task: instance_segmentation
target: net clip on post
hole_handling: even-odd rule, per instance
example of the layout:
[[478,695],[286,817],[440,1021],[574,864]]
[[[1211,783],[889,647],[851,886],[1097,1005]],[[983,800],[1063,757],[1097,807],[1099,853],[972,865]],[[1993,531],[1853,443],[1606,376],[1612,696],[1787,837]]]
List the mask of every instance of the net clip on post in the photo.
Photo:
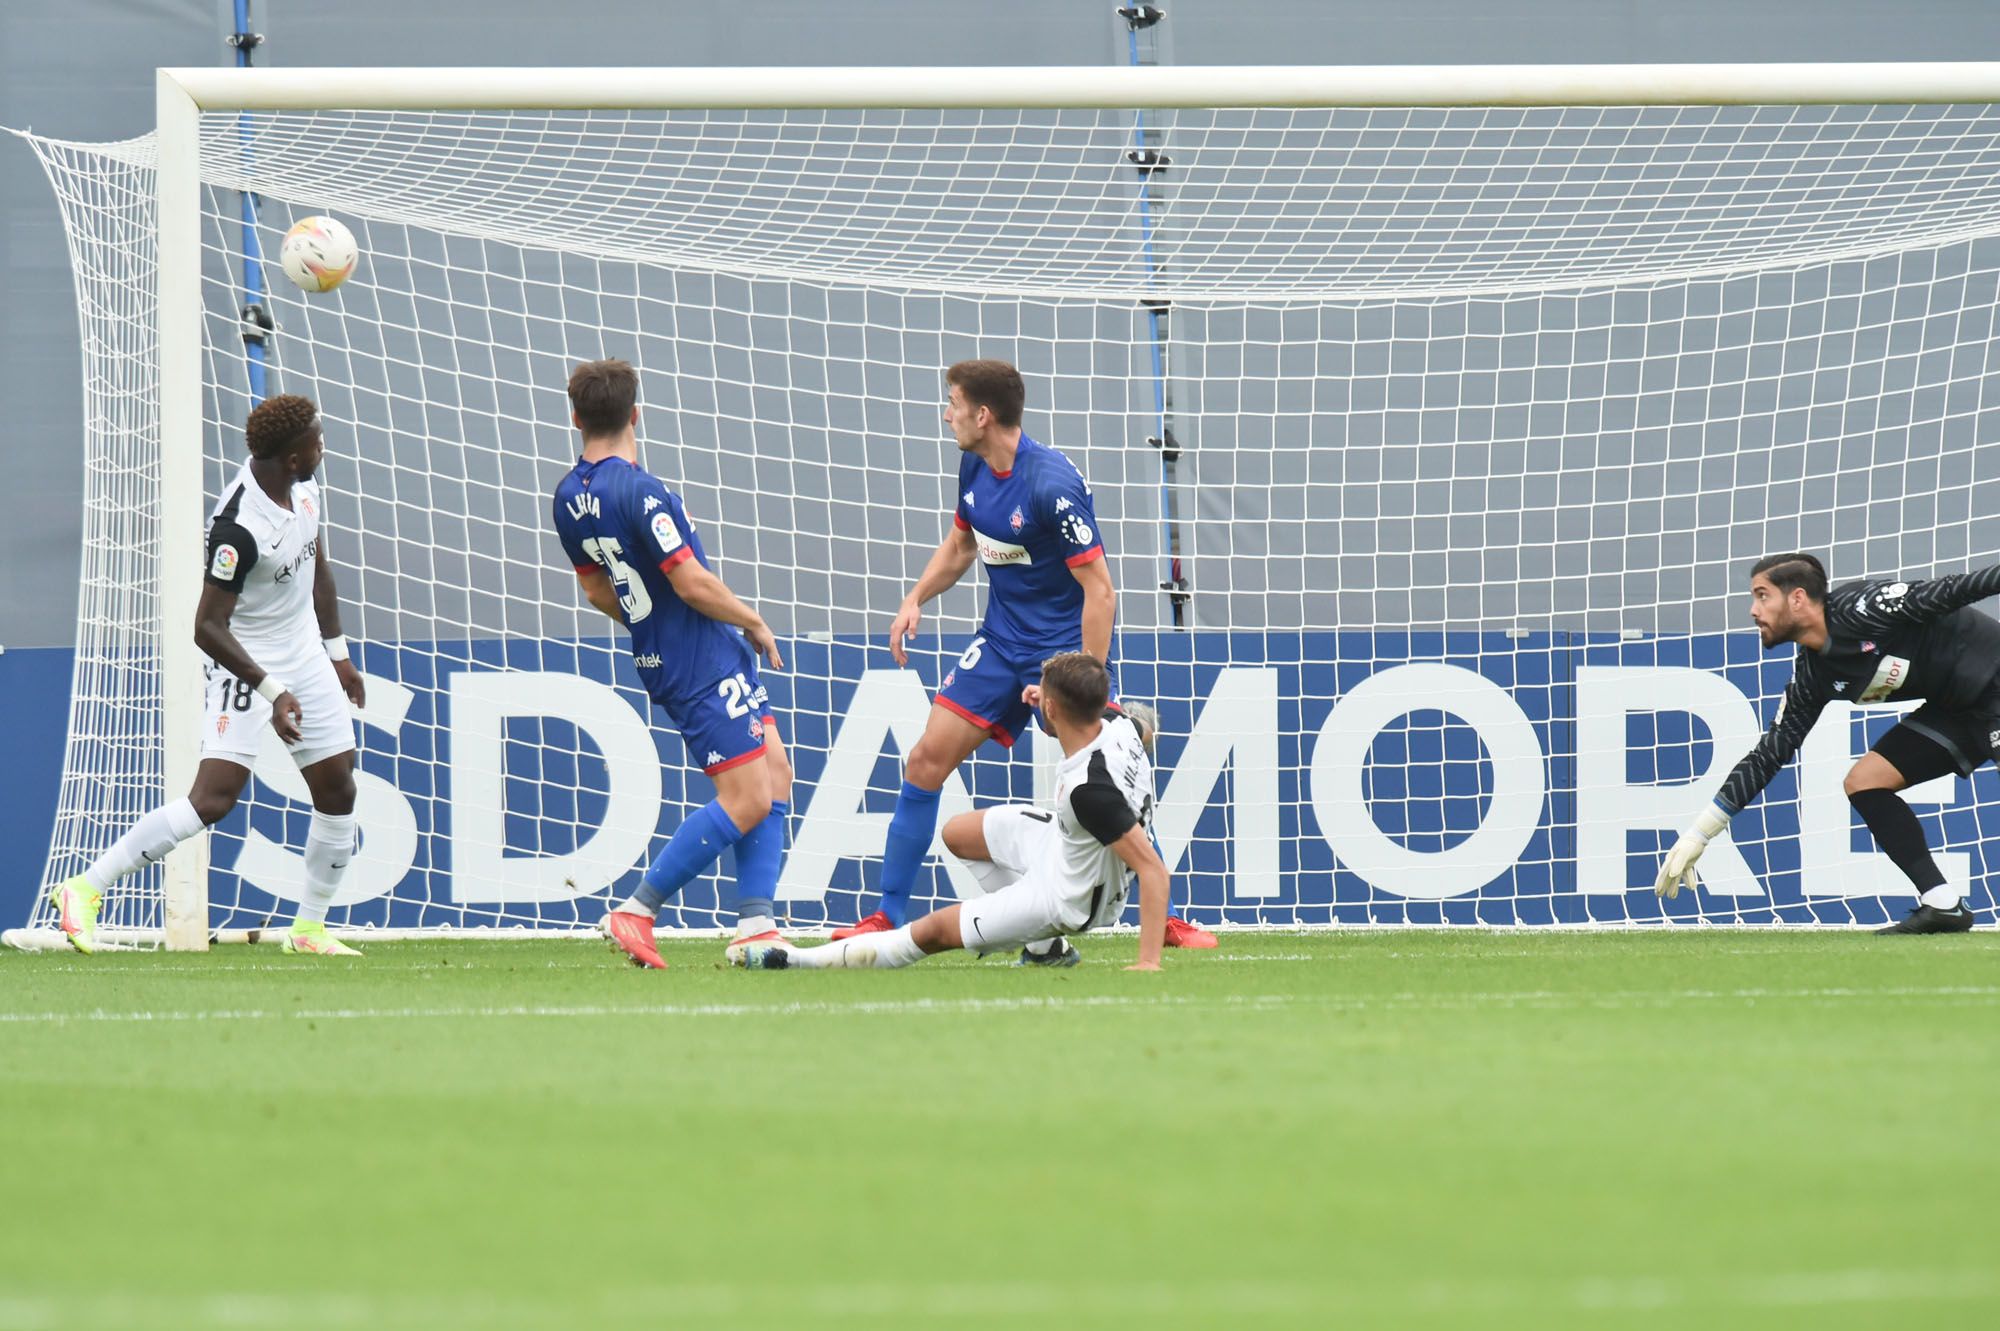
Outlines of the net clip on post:
[[1157,6],[1149,5],[1128,5],[1118,7],[1115,11],[1118,17],[1122,19],[1134,30],[1141,30],[1155,25],[1165,17],[1165,11]]

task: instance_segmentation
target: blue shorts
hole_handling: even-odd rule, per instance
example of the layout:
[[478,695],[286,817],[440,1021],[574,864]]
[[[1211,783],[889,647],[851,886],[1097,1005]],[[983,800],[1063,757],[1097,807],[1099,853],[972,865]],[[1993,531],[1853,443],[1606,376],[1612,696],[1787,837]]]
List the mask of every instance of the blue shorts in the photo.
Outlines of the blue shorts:
[[[1026,686],[1040,681],[1044,661],[1063,652],[1080,650],[1080,644],[1025,653],[1004,647],[982,635],[975,638],[944,678],[935,702],[988,732],[997,742],[1010,747],[1033,718],[1033,710],[1020,700]],[[1117,697],[1115,665],[1110,668],[1113,700]]]
[[760,756],[764,749],[766,724],[775,720],[768,701],[766,687],[760,683],[754,658],[742,671],[722,679],[696,695],[670,702],[655,698],[682,736],[691,760],[710,776]]

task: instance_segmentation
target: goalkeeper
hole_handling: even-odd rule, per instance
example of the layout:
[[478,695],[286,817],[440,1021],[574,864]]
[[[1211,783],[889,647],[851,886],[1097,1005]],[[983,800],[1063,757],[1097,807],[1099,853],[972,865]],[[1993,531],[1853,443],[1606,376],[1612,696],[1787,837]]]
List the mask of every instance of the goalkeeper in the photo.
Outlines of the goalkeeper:
[[1695,865],[1708,844],[1796,752],[1827,703],[1835,698],[1866,703],[1922,699],[1925,703],[1892,728],[1850,770],[1843,789],[1882,849],[1911,881],[1920,901],[1908,917],[1877,931],[1883,934],[1959,933],[1972,928],[1973,913],[1937,867],[1913,809],[1896,792],[1950,772],[1964,778],[2000,752],[2000,623],[1970,606],[2000,591],[2000,567],[1926,581],[1853,582],[1829,592],[1825,568],[1813,554],[1789,553],[1767,557],[1751,569],[1751,614],[1766,650],[1785,642],[1798,645],[1794,674],[1767,733],[1728,775],[1714,801],[1673,846],[1657,879],[1656,891],[1669,900],[1695,881]]

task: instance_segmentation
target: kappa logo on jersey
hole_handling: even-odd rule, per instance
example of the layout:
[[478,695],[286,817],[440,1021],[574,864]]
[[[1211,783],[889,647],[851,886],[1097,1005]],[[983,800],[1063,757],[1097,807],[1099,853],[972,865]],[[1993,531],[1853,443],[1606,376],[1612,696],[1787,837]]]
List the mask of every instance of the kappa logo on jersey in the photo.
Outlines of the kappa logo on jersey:
[[670,554],[682,546],[682,538],[669,513],[662,511],[653,517],[651,525],[652,533],[662,552]]
[[1066,496],[1059,496],[1054,506],[1055,511],[1059,513],[1066,511],[1071,507],[1071,503]]
[[710,750],[707,755],[705,762],[705,766],[713,766],[720,763],[724,760],[722,755],[717,751]]
[[655,496],[648,495],[643,504],[642,512],[649,514],[655,509],[660,506],[660,500]]
[[967,490],[963,496],[963,501],[967,507],[973,507],[975,504],[975,493],[971,490]]
[[1844,693],[1847,687],[1847,681],[1843,680],[1833,682],[1833,691],[1837,693]]
[[1065,537],[1079,547],[1089,545],[1094,537],[1094,532],[1090,525],[1084,521],[1080,515],[1072,513],[1063,520],[1062,527]]
[[1020,508],[1016,507],[1010,516],[1009,523],[1012,530],[1018,533],[1024,525],[1024,517]]
[[234,546],[227,544],[220,544],[216,549],[211,567],[211,575],[220,580],[228,580],[234,576],[240,557]]

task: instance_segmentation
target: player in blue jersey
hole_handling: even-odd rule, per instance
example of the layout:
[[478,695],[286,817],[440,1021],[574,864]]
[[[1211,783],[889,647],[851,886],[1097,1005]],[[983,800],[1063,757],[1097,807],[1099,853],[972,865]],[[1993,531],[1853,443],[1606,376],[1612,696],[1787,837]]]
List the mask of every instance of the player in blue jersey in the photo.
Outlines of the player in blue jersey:
[[[1061,653],[1084,651],[1113,668],[1110,652],[1116,600],[1089,485],[1066,455],[1027,436],[1021,428],[1026,389],[1017,368],[1002,360],[980,359],[954,363],[945,374],[949,388],[944,420],[960,449],[956,510],[949,530],[891,625],[888,646],[898,666],[907,665],[905,642],[918,632],[923,605],[959,581],[976,559],[985,565],[989,584],[987,610],[978,634],[942,682],[923,735],[906,758],[905,776],[886,838],[880,909],[831,938],[891,930],[905,924],[912,886],[935,835],[939,794],[945,780],[989,737],[1009,747],[1033,714],[1023,699],[1024,688],[1039,682],[1042,662]],[[1179,918],[1168,919],[1167,946],[1215,946],[1215,937]],[[1042,943],[1051,958],[1060,952],[1060,939]]]
[[573,423],[583,436],[582,457],[556,488],[553,504],[555,529],[592,605],[630,630],[634,664],[644,686],[682,736],[693,761],[713,780],[718,795],[682,823],[645,873],[635,894],[606,914],[603,929],[639,966],[664,968],[652,933],[662,903],[733,845],[737,872],[737,942],[778,938],[771,905],[781,863],[792,771],[758,674],[758,656],[783,669],[776,638],[765,622],[715,575],[679,496],[637,464],[636,432],[638,378],[632,366],[611,358],[576,366],[568,384]]

